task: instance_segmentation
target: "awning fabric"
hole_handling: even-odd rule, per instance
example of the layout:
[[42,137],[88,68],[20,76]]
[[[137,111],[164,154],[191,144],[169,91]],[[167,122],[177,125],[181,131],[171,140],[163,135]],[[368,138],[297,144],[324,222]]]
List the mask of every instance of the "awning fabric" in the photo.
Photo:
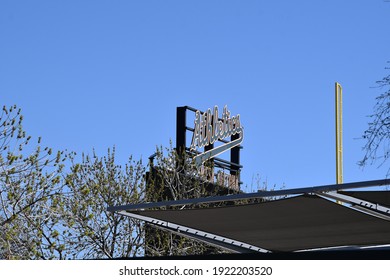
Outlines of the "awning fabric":
[[390,244],[390,222],[382,219],[365,214],[316,196],[303,195],[296,197],[262,203],[216,208],[207,208],[180,210],[158,210],[130,211],[133,213],[181,225],[250,244],[275,252],[288,252],[307,249],[342,246],[364,246]]
[[339,193],[357,198],[373,203],[377,203],[383,206],[390,207],[390,192],[388,191],[340,191]]

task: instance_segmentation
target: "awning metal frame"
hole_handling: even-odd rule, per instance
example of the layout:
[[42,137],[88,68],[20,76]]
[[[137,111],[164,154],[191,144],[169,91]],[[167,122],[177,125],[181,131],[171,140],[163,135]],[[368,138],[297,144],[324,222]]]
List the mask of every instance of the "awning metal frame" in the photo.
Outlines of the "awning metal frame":
[[368,201],[335,192],[329,192],[325,193],[317,193],[317,195],[321,197],[330,198],[336,200],[336,203],[340,202],[349,203],[351,208],[363,213],[370,215],[386,220],[390,221],[390,208],[381,205],[376,203],[372,203]]
[[[330,199],[335,203],[342,201],[351,205],[342,205],[345,207],[349,207],[355,210],[386,220],[390,220],[390,208],[336,192],[342,190],[390,185],[390,179],[377,180],[348,183],[302,188],[272,191],[261,191],[253,193],[209,197],[171,201],[166,201],[116,206],[111,206],[107,208],[108,211],[146,222],[152,225],[177,234],[194,239],[205,242],[212,245],[235,252],[242,253],[254,252],[261,253],[270,253],[271,251],[249,244],[192,228],[154,218],[147,217],[142,215],[143,210],[154,208],[163,208],[175,206],[180,206],[193,205],[205,203],[211,203],[233,201],[247,199],[254,199],[270,197],[309,194],[313,194],[326,199]],[[130,211],[140,211],[136,213]]]
[[108,211],[115,212],[124,210],[128,211],[143,210],[154,208],[170,207],[174,206],[193,205],[205,203],[212,203],[232,201],[247,199],[252,199],[270,197],[316,193],[320,193],[336,191],[350,189],[390,185],[390,179],[384,179],[380,180],[357,182],[340,184],[336,184],[320,186],[301,188],[281,190],[271,191],[261,191],[252,193],[248,193],[231,195],[207,197],[192,199],[177,200],[145,203],[137,204],[131,204],[116,206],[111,206],[107,208]]
[[172,232],[176,234],[180,235],[194,239],[205,242],[211,245],[219,247],[237,253],[268,253],[271,251],[261,248],[239,241],[217,235],[199,230],[192,228],[161,220],[154,218],[152,218],[125,211],[119,211],[118,214],[146,222],[155,226]]

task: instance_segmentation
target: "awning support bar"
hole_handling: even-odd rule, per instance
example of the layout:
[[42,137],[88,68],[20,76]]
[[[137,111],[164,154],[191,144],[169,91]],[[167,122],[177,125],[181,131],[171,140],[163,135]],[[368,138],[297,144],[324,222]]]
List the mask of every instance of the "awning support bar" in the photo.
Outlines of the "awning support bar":
[[125,211],[119,211],[118,214],[125,216],[143,221],[156,226],[165,230],[168,230],[177,234],[208,243],[208,244],[232,251],[238,253],[266,253],[270,252],[270,251],[243,242],[220,236],[199,230],[172,223],[154,218],[148,217],[141,215]]
[[339,184],[328,185],[312,187],[300,188],[283,190],[269,191],[261,191],[253,193],[236,194],[232,195],[218,196],[179,200],[155,202],[136,204],[132,204],[117,206],[111,206],[107,208],[108,211],[113,212],[124,210],[140,210],[165,207],[189,205],[205,203],[211,203],[249,199],[254,199],[259,198],[303,194],[325,192],[368,187],[390,185],[390,179],[358,182]]

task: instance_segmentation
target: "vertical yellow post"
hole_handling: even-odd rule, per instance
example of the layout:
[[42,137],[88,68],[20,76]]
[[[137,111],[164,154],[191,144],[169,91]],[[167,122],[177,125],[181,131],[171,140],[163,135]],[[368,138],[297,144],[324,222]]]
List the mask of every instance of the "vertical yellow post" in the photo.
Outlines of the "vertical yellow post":
[[336,183],[338,184],[342,184],[343,182],[343,159],[342,126],[342,88],[340,84],[336,82],[335,85],[335,106],[336,128]]

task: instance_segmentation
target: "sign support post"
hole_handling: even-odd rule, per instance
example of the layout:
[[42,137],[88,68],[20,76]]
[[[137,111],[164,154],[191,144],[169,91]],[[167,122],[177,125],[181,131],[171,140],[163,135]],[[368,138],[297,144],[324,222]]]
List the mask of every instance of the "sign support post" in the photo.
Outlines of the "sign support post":
[[342,126],[342,88],[340,84],[336,82],[335,85],[335,107],[336,129],[336,183],[338,184],[342,184],[343,182],[343,159]]

